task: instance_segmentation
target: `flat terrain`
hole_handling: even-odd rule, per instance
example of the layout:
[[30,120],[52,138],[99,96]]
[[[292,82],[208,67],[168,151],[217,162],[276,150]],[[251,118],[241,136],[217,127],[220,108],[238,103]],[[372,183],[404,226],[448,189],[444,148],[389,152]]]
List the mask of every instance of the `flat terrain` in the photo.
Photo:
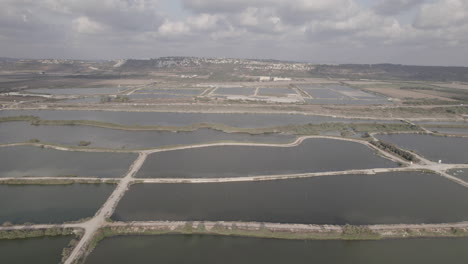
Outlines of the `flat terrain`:
[[466,241],[468,235],[467,194],[468,86],[464,68],[407,66],[401,65],[314,65],[302,63],[228,59],[174,58],[169,57],[149,60],[84,61],[0,60],[0,235],[0,254],[9,262],[59,262],[63,253],[63,263],[191,262],[195,263],[240,262],[272,263],[349,262],[372,263],[465,263]]

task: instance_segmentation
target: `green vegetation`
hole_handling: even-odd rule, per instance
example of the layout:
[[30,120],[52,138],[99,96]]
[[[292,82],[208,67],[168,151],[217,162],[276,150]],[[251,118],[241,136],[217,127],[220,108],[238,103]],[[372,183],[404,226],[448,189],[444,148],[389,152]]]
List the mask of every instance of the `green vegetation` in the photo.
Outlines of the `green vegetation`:
[[348,224],[343,227],[342,236],[344,239],[351,240],[373,239],[379,239],[380,235],[372,230],[365,226],[356,226],[348,225]]
[[402,150],[399,148],[392,144],[380,141],[371,141],[370,143],[378,148],[379,148],[385,151],[393,153],[404,159],[408,161],[415,162],[419,162],[415,155],[407,151]]
[[[20,229],[4,230],[0,230],[0,239],[19,239],[36,238],[43,237],[66,236],[75,236],[70,241],[67,246],[63,249],[61,254],[62,258],[62,264],[66,260],[78,243],[81,236],[82,236],[82,232],[75,230],[71,228],[67,228],[53,227],[54,228],[42,229]],[[4,222],[3,226],[6,226]]]
[[424,228],[392,229],[381,231],[373,230],[367,226],[360,226],[346,225],[334,230],[326,229],[319,229],[307,231],[295,230],[287,230],[277,231],[270,229],[264,224],[260,224],[258,228],[244,227],[239,226],[234,223],[228,225],[221,223],[217,223],[208,230],[205,223],[201,222],[194,228],[192,222],[187,222],[173,230],[168,227],[151,227],[121,226],[105,227],[98,230],[98,231],[88,245],[87,252],[77,263],[84,263],[86,257],[97,245],[102,240],[107,237],[131,235],[142,235],[195,234],[248,237],[266,238],[304,240],[376,240],[388,238],[407,238],[430,237],[459,237],[468,236],[468,228],[434,228],[428,229]]
[[468,101],[464,100],[453,101],[449,100],[431,99],[423,99],[419,100],[408,100],[403,102],[403,104],[408,105],[450,105],[463,104],[467,104],[468,102]]
[[[402,123],[329,123],[281,126],[266,128],[243,128],[233,127],[221,124],[203,123],[199,123],[186,126],[144,126],[134,125],[130,126],[112,123],[86,120],[42,120],[36,117],[27,116],[15,120],[15,118],[7,118],[8,121],[30,121],[32,125],[57,125],[72,126],[77,125],[134,131],[162,131],[185,132],[192,132],[199,129],[211,129],[221,131],[227,133],[245,133],[254,135],[257,134],[280,133],[299,135],[318,135],[323,132],[337,131],[341,133],[343,131],[366,132],[391,132],[414,131],[422,131],[418,126]],[[349,136],[349,133],[344,134]]]
[[73,229],[69,228],[65,228],[53,227],[55,228],[43,229],[20,229],[4,230],[0,230],[0,239],[16,239],[33,238],[47,236],[55,236],[74,235],[75,233]]
[[99,184],[103,183],[108,184],[114,184],[117,182],[114,180],[108,180],[104,179],[96,180],[92,179],[88,180],[84,179],[76,179],[78,180],[72,179],[24,179],[18,178],[20,179],[0,179],[0,184],[9,185],[59,185],[82,184]]
[[131,101],[129,100],[131,99],[127,96],[119,95],[115,96],[101,96],[100,101],[102,103],[116,102],[123,103]]
[[88,146],[92,143],[89,141],[80,141],[78,144],[78,146]]
[[0,122],[5,122],[22,121],[28,121],[30,122],[34,120],[39,119],[38,117],[33,116],[19,115],[21,116],[16,116],[0,117]]

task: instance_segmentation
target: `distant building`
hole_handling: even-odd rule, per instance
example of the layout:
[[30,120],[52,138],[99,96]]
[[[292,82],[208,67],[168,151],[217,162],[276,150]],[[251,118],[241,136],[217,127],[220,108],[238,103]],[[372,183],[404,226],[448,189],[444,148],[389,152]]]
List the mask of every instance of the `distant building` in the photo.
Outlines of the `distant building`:
[[289,78],[277,77],[275,77],[274,76],[273,81],[290,81],[293,79]]
[[260,76],[259,79],[260,83],[261,82],[271,81],[271,77],[267,76]]

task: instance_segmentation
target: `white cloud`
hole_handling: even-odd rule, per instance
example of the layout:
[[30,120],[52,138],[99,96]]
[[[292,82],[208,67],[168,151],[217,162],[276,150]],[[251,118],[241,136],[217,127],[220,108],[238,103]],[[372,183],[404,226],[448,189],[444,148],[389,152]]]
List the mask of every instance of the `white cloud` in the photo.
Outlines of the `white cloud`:
[[[193,56],[210,55],[213,50],[225,56],[244,54],[246,58],[251,54],[270,54],[273,58],[290,54],[302,54],[295,56],[301,59],[314,58],[312,54],[335,57],[329,61],[338,61],[342,58],[338,55],[357,47],[365,51],[388,49],[405,51],[423,47],[427,49],[452,51],[458,49],[468,49],[468,0],[379,0],[367,5],[357,0],[169,0],[0,0],[0,27],[1,47],[12,44],[8,50],[18,49],[18,54],[23,54],[14,43],[21,43],[32,51],[51,43],[72,43],[77,47],[84,47],[91,52],[100,45],[107,55],[113,52],[114,56],[148,53],[145,57],[156,56],[157,52],[168,51],[155,47],[177,45],[176,53],[186,54],[191,50]],[[178,15],[163,14],[160,7],[162,1],[181,1],[185,9]],[[343,52],[323,53],[331,44]],[[361,57],[371,56],[364,52]],[[68,47],[64,45],[63,50],[67,51]],[[104,53],[96,52],[97,57]],[[383,59],[388,55],[381,53]]]
[[158,32],[163,36],[169,36],[180,35],[190,33],[190,29],[186,23],[182,22],[174,22],[166,21],[158,28]]
[[379,0],[375,6],[374,5],[374,9],[380,14],[393,16],[391,15],[397,15],[403,12],[408,11],[418,6],[427,1],[428,0]]
[[73,20],[72,25],[73,23],[73,30],[78,33],[89,34],[94,34],[102,32],[104,30],[104,26],[103,26],[97,22],[91,20],[87,17],[86,16],[82,16]]
[[416,18],[414,25],[419,28],[428,29],[447,27],[465,26],[468,22],[468,1],[464,0],[441,0],[436,2],[423,5],[420,10]]

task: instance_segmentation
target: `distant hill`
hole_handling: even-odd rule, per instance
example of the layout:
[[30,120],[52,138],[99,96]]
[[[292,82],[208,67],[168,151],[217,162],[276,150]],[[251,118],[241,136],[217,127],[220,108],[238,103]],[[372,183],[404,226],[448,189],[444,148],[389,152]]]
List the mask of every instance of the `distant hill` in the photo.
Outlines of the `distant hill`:
[[220,77],[228,74],[247,75],[266,75],[271,74],[288,76],[311,77],[324,77],[358,79],[414,80],[427,81],[451,81],[468,82],[468,67],[415,66],[392,64],[353,64],[331,65],[317,65],[306,63],[271,60],[238,59],[226,58],[169,57],[168,57],[163,57],[152,59],[136,59],[105,61],[66,60],[46,59],[39,60],[29,59],[0,58],[0,71],[7,72],[27,72],[80,75],[98,75],[143,74],[161,71],[188,72],[201,75],[221,73]]
[[392,64],[373,64],[369,65],[349,64],[344,64],[342,65],[319,65],[309,72],[315,76],[326,77],[330,76],[332,77],[356,79],[382,79],[411,80],[434,81],[455,81],[468,82],[468,67],[453,67],[431,66],[415,66]]

